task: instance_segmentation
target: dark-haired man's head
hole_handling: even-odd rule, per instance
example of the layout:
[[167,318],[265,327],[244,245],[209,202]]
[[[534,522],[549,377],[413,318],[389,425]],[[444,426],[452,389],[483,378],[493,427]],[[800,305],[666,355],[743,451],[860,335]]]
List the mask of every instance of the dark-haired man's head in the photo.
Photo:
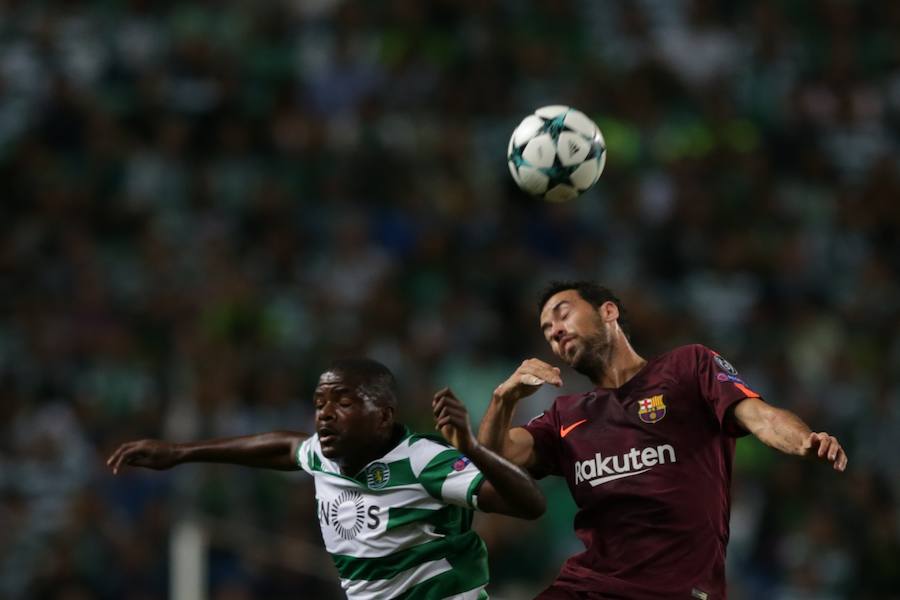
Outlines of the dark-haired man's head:
[[627,337],[627,325],[624,308],[618,298],[607,288],[588,281],[552,281],[541,294],[538,306],[542,331],[554,354],[578,371],[596,381],[602,372],[604,362],[611,355],[620,332]]
[[320,383],[338,376],[348,382],[353,382],[359,394],[365,399],[378,405],[396,408],[398,392],[396,378],[390,370],[380,362],[367,358],[346,358],[334,360],[320,377]]
[[316,430],[324,456],[333,459],[348,470],[359,468],[380,455],[395,433],[394,415],[397,403],[397,386],[395,377],[387,367],[376,361],[364,358],[337,359],[321,374],[314,393]]

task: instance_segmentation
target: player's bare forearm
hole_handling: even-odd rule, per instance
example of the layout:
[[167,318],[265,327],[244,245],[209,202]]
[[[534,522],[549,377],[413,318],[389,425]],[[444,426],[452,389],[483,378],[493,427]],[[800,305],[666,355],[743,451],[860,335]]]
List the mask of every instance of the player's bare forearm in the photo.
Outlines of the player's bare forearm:
[[534,453],[534,441],[532,435],[525,429],[521,427],[511,427],[511,421],[515,408],[514,404],[500,399],[495,396],[488,408],[479,428],[478,441],[487,448],[497,453],[518,466],[530,469],[536,465],[537,459]]
[[503,454],[509,438],[509,431],[516,405],[512,402],[505,402],[495,394],[492,399],[478,429],[478,440],[480,444],[493,451]]
[[492,395],[492,399],[479,427],[478,438],[479,442],[490,450],[497,452],[517,465],[529,468],[535,465],[536,458],[533,451],[533,438],[524,428],[510,428],[516,404],[523,398],[532,394],[545,383],[560,387],[562,383],[559,369],[537,359],[524,360],[509,378],[498,386]]
[[755,431],[751,427],[750,431],[765,444],[787,454],[802,455],[804,440],[811,434],[811,429],[798,417],[789,411],[769,406],[758,409],[760,413],[754,424]]
[[478,494],[479,508],[485,512],[495,512],[526,519],[536,519],[546,511],[546,501],[542,492],[532,477],[523,469],[476,442],[466,454],[485,476],[485,480]]
[[546,502],[540,489],[527,472],[477,441],[472,433],[466,408],[451,390],[445,388],[435,394],[432,405],[437,427],[449,441],[477,466],[485,478],[478,495],[479,508],[486,512],[496,512],[518,517],[532,519],[539,517],[546,509]]
[[796,415],[792,412],[774,407],[757,398],[747,398],[737,404],[734,415],[740,425],[752,433],[765,444],[782,452],[793,455],[818,458],[831,463],[836,470],[842,471],[846,468],[847,460],[846,454],[837,439],[825,432],[814,432]]
[[299,468],[295,460],[295,453],[298,446],[308,436],[296,432],[277,431],[260,434],[182,444],[178,445],[183,457],[181,462],[210,462],[235,464],[247,466],[287,470],[294,470]]
[[182,463],[193,462],[223,463],[282,470],[294,470],[298,468],[295,458],[297,448],[307,436],[303,433],[284,431],[276,431],[261,434],[184,443],[172,443],[159,440],[140,440],[123,444],[108,458],[107,463],[116,474],[123,465],[137,466],[154,469],[167,469]]

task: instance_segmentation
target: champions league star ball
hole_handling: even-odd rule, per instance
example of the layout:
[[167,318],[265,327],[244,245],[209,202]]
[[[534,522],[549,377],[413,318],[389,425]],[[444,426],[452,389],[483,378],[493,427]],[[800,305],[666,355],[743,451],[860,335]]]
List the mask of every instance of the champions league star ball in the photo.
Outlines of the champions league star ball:
[[519,187],[526,192],[554,202],[561,202],[574,198],[595,184],[603,170],[606,160],[606,143],[597,125],[582,112],[565,106],[555,105],[540,108],[523,120],[514,131],[510,139],[507,156],[509,168],[513,178]]

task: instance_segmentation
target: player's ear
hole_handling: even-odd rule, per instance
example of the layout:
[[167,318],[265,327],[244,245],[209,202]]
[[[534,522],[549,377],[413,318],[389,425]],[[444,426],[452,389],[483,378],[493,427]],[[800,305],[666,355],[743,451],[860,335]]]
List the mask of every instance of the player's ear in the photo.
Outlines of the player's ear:
[[379,407],[379,425],[386,427],[392,427],[394,422],[394,407],[390,405],[384,405]]
[[618,307],[614,302],[610,301],[606,301],[601,305],[599,309],[601,316],[605,322],[610,322],[619,319],[619,311]]

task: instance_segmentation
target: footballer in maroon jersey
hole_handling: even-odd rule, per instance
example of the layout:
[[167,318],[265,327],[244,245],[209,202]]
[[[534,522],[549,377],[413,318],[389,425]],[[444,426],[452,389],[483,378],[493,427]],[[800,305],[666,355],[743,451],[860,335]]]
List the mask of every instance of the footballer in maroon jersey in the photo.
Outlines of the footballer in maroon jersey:
[[676,598],[725,599],[725,554],[729,532],[730,488],[735,438],[750,432],[766,444],[787,453],[822,458],[842,472],[848,460],[838,441],[827,433],[814,433],[793,413],[770,406],[742,380],[735,369],[717,353],[701,345],[682,346],[647,362],[634,351],[623,328],[624,316],[620,301],[607,289],[589,282],[552,283],[540,301],[541,327],[555,355],[592,380],[594,389],[584,394],[558,397],[550,408],[523,427],[509,428],[516,403],[545,383],[561,386],[560,370],[536,359],[526,360],[495,392],[479,431],[479,441],[529,469],[535,476],[556,475],[564,477],[579,509],[573,525],[586,550],[566,561],[557,579],[538,598]]

